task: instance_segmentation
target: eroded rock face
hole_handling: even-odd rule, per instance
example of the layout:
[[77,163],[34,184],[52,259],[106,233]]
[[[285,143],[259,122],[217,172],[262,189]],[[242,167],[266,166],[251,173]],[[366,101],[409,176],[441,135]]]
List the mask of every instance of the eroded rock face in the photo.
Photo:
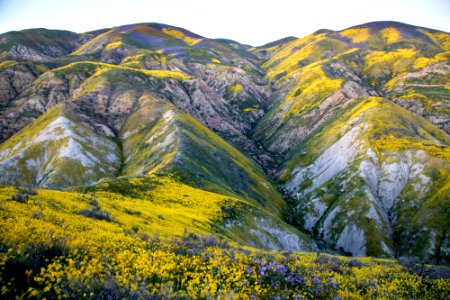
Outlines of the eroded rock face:
[[63,51],[62,49],[55,47],[48,46],[44,46],[40,51],[24,45],[19,44],[15,45],[10,49],[9,56],[13,59],[21,61],[36,61],[46,59],[50,57],[54,57],[61,56],[67,54],[67,51]]
[[[306,166],[294,168],[291,172],[289,179],[284,185],[284,190],[297,200],[297,217],[304,228],[333,248],[357,256],[374,255],[390,257],[397,255],[394,246],[399,235],[405,240],[407,235],[414,236],[420,232],[414,225],[403,227],[407,213],[414,215],[434,215],[424,204],[417,204],[423,201],[427,201],[433,188],[433,180],[429,175],[436,171],[436,162],[444,163],[443,169],[448,169],[449,165],[438,157],[432,157],[424,150],[383,151],[377,153],[369,141],[365,137],[367,130],[367,124],[360,121],[349,122],[355,126],[344,126],[342,130],[346,133],[329,147],[311,163]],[[416,244],[415,249],[416,253],[429,259],[433,257],[429,249],[444,253],[448,253],[448,245],[438,226],[424,230],[423,243],[427,245],[421,248]],[[408,249],[402,248],[401,253],[408,253]],[[440,237],[438,241],[434,240],[436,235]],[[413,198],[413,203],[409,202]]]
[[0,40],[0,49],[4,50],[6,54],[4,57],[6,60],[25,61],[41,61],[70,54],[70,53],[93,37],[86,35],[80,35],[73,32],[65,31],[41,29],[30,29],[17,32],[10,32],[3,34]]
[[[360,145],[359,138],[363,130],[367,130],[362,126],[356,126],[350,130],[338,141],[329,148],[312,164],[306,168],[303,168],[294,170],[294,177],[284,187],[291,193],[295,193],[297,198],[301,197],[309,193],[325,183],[342,171],[347,168],[351,161],[355,159],[356,155],[363,149]],[[300,189],[301,184],[311,178],[313,178],[312,183],[308,186]]]
[[[193,116],[213,130],[230,140],[242,150],[253,156],[265,166],[269,166],[274,161],[251,140],[247,136],[253,125],[262,115],[270,92],[265,86],[254,83],[262,84],[257,77],[251,76],[239,68],[207,67],[193,66],[193,73],[208,73],[202,75],[202,79],[194,79],[181,82],[174,80],[167,80],[159,82],[150,78],[144,81],[139,76],[122,82],[111,82],[101,86],[93,92],[84,95],[84,89],[97,79],[88,79],[94,73],[76,72],[47,72],[32,84],[27,81],[29,92],[21,94],[13,93],[15,84],[5,75],[4,93],[10,95],[10,106],[1,112],[3,125],[0,132],[1,140],[5,140],[29,124],[53,106],[61,102],[75,99],[88,109],[92,108],[94,112],[107,120],[110,127],[118,131],[133,107],[137,104],[137,100],[143,92],[155,93]],[[236,92],[230,92],[229,88],[236,85],[243,89]],[[136,85],[141,85],[143,89],[136,89]]]
[[[267,145],[268,150],[273,153],[277,153],[288,154],[289,152],[321,127],[356,98],[363,97],[367,97],[377,93],[361,85],[361,78],[358,82],[353,80],[345,81],[341,87],[307,111],[299,114],[289,113],[289,111],[295,102],[303,100],[295,98],[278,106],[277,109],[268,112],[257,126],[254,138],[263,140]],[[347,68],[344,73],[351,78],[356,76]],[[291,122],[285,122],[286,118],[290,118]],[[288,86],[281,89],[291,89]],[[281,93],[278,97],[287,93]]]
[[19,96],[21,92],[31,85],[38,75],[26,65],[18,64],[12,68],[8,68],[0,71],[0,109],[3,108],[11,102],[14,99]]
[[[383,155],[381,164],[376,156],[356,154],[354,148],[337,150],[336,145],[342,145],[343,141],[339,141],[331,147],[332,151],[327,151],[309,167],[297,172],[293,179],[285,185],[286,189],[295,195],[299,202],[298,211],[302,214],[303,227],[312,232],[316,232],[317,236],[335,248],[351,254],[363,256],[368,254],[368,235],[373,234],[362,220],[367,220],[380,231],[379,250],[387,256],[393,256],[392,225],[395,220],[393,208],[401,195],[407,184],[413,185],[418,197],[425,197],[430,188],[430,179],[421,172],[426,168],[426,157],[423,152],[395,154],[387,154]],[[350,166],[359,167],[359,173],[354,174],[349,170]],[[342,195],[337,195],[330,191],[340,187]],[[348,186],[344,188],[343,184],[352,186],[354,190],[347,192]],[[307,180],[312,183],[306,186],[302,184]],[[356,184],[359,180],[362,185]],[[349,138],[345,135],[344,140]]]
[[[263,248],[274,250],[299,251],[303,251],[310,248],[304,245],[297,235],[294,234],[276,227],[272,227],[268,226],[266,220],[260,220],[264,222],[258,229],[251,229],[249,233],[257,237]],[[259,246],[258,244],[254,246]]]
[[443,62],[439,62],[432,64],[414,72],[409,72],[399,77],[392,81],[392,87],[387,90],[387,95],[392,95],[392,99],[399,105],[423,117],[450,134],[450,122],[449,111],[450,103],[450,95],[447,91],[448,87],[448,79],[450,75],[450,64]]
[[[41,76],[39,80],[35,80],[33,73],[29,72],[21,78],[19,82],[23,84],[21,89],[15,89],[15,91],[22,91],[17,93],[17,97],[13,98],[8,101],[9,105],[0,112],[1,120],[0,141],[4,141],[23,128],[28,125],[44,113],[60,102],[69,100],[83,80],[83,76],[66,76],[60,77],[48,72]],[[12,89],[17,83],[13,81],[8,81],[4,87]],[[27,89],[25,92],[25,86]]]
[[14,148],[3,150],[0,154],[0,171],[4,174],[0,180],[2,184],[7,184],[25,182],[34,185],[47,188],[62,188],[82,184],[93,184],[100,178],[115,172],[120,165],[119,149],[113,141],[93,132],[88,128],[75,123],[62,114],[30,136],[26,139],[19,140]]
[[[274,250],[297,251],[316,251],[318,248],[314,241],[313,241],[297,231],[292,227],[280,224],[271,219],[266,216],[255,216],[249,221],[227,221],[225,227],[232,231],[239,231],[241,235],[245,235],[247,241],[251,246],[265,249]],[[257,215],[259,213],[252,212]]]

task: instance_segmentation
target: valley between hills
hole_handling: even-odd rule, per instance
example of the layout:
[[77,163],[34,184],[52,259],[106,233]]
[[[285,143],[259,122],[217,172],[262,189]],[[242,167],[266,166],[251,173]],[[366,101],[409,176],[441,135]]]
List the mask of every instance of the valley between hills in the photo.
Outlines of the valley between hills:
[[140,299],[276,299],[446,298],[450,289],[450,110],[450,33],[396,22],[373,22],[338,31],[321,29],[303,38],[289,37],[256,47],[225,39],[210,39],[174,26],[155,23],[132,24],[84,33],[38,28],[0,34],[0,273],[2,297]]

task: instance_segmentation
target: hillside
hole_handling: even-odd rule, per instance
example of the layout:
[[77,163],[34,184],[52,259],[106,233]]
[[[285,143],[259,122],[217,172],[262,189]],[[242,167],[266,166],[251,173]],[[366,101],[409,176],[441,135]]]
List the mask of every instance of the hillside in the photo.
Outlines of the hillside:
[[[178,27],[156,23],[132,24],[80,34],[61,30],[32,29],[0,35],[0,249],[2,283],[12,282],[2,293],[10,298],[18,294],[52,298],[63,294],[78,299],[92,283],[93,296],[113,287],[105,287],[107,281],[121,291],[115,298],[142,296],[191,297],[230,296],[234,291],[263,298],[273,294],[288,298],[383,297],[391,291],[398,298],[423,297],[429,292],[437,297],[449,289],[448,280],[434,281],[415,271],[414,263],[450,264],[450,103],[450,35],[445,32],[394,22],[373,22],[338,31],[319,30],[303,38],[289,37],[256,47],[225,39],[210,39]],[[117,275],[129,268],[101,269],[112,261],[121,264],[136,257],[147,260],[158,252],[168,259],[174,255],[187,264],[199,258],[206,268],[216,268],[185,248],[201,245],[213,257],[222,251],[240,257],[237,265],[230,261],[230,273],[256,268],[256,260],[282,264],[293,273],[300,272],[304,278],[299,282],[272,274],[284,292],[277,292],[249,272],[232,275],[251,284],[248,290],[242,285],[225,283],[221,287],[201,278],[167,279],[163,273]],[[417,282],[413,292],[390,286],[382,278],[383,270],[405,282]],[[370,288],[351,284],[361,268],[379,280]],[[100,279],[73,262],[83,252]],[[313,258],[313,254],[289,254],[269,250],[296,252],[324,251],[330,254]],[[411,262],[409,275],[394,259]],[[113,249],[118,256],[111,260],[105,258],[106,247]],[[355,261],[337,255],[383,258],[387,260],[365,258]],[[308,260],[308,268],[299,264],[298,259]],[[77,279],[60,276],[78,273]],[[58,283],[48,289],[41,284]],[[244,258],[248,250],[252,254],[248,261]],[[151,286],[153,294],[142,294]],[[17,266],[17,275],[8,273]],[[49,261],[40,261],[41,254]]]
[[445,110],[449,107],[448,34],[393,22],[380,22],[357,26],[339,32],[319,31],[304,38],[288,42],[281,48],[269,50],[270,58],[262,65],[276,89],[270,109],[257,124],[253,137],[267,149],[281,167],[277,175],[286,193],[291,197],[292,219],[326,245],[353,255],[400,256],[415,256],[448,261],[449,238],[446,230],[447,208],[450,200],[447,183],[449,179],[449,155],[448,114]]

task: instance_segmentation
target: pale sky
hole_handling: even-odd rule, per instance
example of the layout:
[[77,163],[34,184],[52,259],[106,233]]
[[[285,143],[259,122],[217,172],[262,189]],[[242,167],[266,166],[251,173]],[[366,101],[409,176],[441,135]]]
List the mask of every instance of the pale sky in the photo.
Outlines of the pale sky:
[[246,0],[227,0],[223,1],[205,0],[123,0],[119,1],[113,0],[0,0],[0,33],[15,30],[40,27],[52,29],[62,29],[80,32],[140,22],[159,22],[184,28],[209,38],[229,38],[245,44],[260,45],[288,36],[302,37],[322,28],[337,30],[372,21],[392,20],[450,32],[450,0],[378,0],[374,1],[356,0]]

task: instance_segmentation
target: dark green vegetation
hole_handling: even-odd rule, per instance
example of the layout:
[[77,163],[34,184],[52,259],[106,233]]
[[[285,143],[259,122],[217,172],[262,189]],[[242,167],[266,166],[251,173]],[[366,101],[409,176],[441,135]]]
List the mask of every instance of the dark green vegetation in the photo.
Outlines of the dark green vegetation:
[[[257,48],[224,39],[209,39],[177,27],[153,23],[128,25],[82,34],[41,29],[4,33],[0,44],[0,185],[25,186],[11,198],[18,205],[30,205],[30,187],[68,190],[54,197],[71,198],[74,192],[86,194],[78,200],[84,207],[75,209],[77,199],[60,209],[65,218],[86,218],[94,222],[106,222],[104,230],[138,235],[143,230],[151,234],[161,231],[168,237],[181,236],[183,231],[179,224],[197,233],[211,233],[244,246],[295,251],[323,250],[346,255],[371,256],[444,264],[450,261],[449,213],[450,197],[450,64],[450,35],[444,32],[392,22],[376,22],[353,27],[342,31],[320,30],[304,38],[289,37]],[[4,223],[1,244],[15,252],[25,241],[8,239],[12,233]],[[159,213],[147,215],[145,201],[155,201],[159,196],[165,201],[152,202],[151,209]],[[75,230],[55,221],[52,225],[61,233]],[[13,208],[3,203],[1,208],[7,221]],[[337,294],[321,286],[325,298]],[[299,288],[309,296],[310,282]],[[426,291],[421,288],[416,291],[418,298]],[[148,225],[154,216],[156,227]],[[166,230],[178,223],[176,231]]]

